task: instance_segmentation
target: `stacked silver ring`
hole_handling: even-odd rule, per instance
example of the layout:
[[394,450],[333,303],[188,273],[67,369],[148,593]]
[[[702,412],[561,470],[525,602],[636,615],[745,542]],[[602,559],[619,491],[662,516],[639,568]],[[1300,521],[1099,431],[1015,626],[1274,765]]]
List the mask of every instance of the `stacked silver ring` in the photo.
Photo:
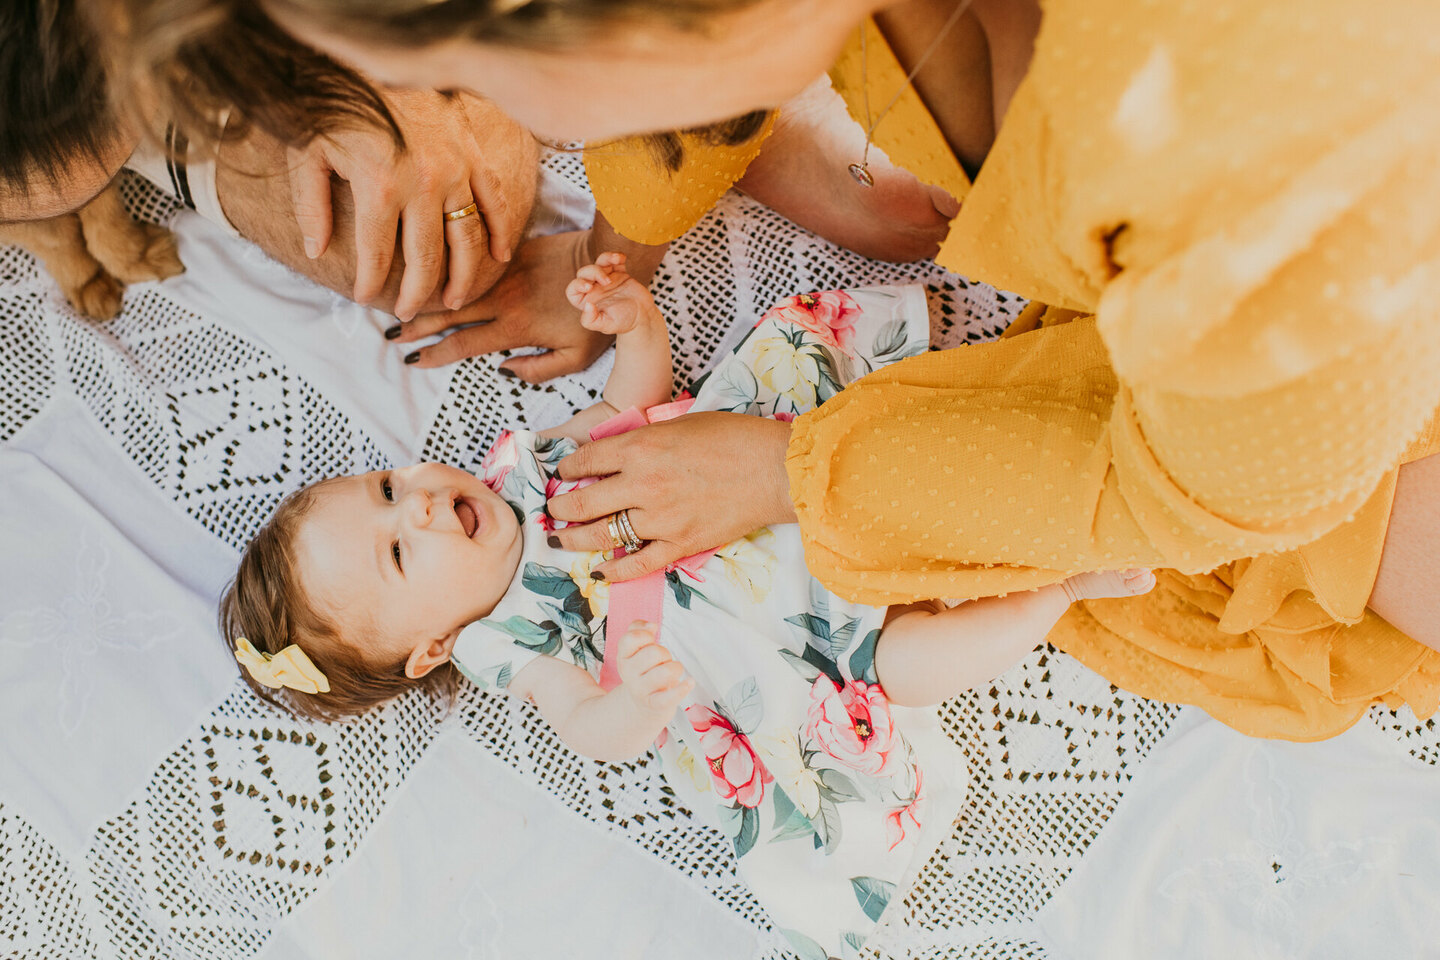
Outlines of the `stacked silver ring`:
[[607,520],[607,529],[612,541],[616,547],[622,547],[629,553],[633,553],[644,547],[644,542],[635,533],[629,519],[627,509],[611,515]]

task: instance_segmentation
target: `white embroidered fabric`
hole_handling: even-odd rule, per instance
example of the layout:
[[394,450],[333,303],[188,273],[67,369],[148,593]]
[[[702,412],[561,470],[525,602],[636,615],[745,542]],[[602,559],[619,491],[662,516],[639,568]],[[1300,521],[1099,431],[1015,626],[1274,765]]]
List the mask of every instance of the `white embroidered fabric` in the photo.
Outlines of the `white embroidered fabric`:
[[[613,766],[573,755],[527,705],[467,689],[448,717],[421,697],[406,697],[352,725],[308,725],[252,697],[215,635],[213,606],[242,546],[284,494],[319,477],[423,457],[474,468],[502,425],[549,425],[596,398],[609,363],[538,388],[497,377],[492,357],[429,373],[406,368],[380,333],[393,320],[314,287],[131,178],[124,189],[134,211],[176,227],[187,274],[128,290],[122,315],[106,326],[78,319],[28,254],[0,247],[0,583],[0,955],[19,957],[320,957],[787,956],[756,902],[735,880],[728,842],[680,808],[650,759]],[[1122,693],[1068,657],[1044,647],[989,686],[946,704],[942,719],[969,761],[970,792],[960,821],[865,955],[1005,959],[1171,956],[1339,956],[1360,941],[1418,956],[1434,942],[1440,863],[1435,817],[1440,736],[1434,724],[1376,709],[1359,729],[1326,745],[1248,742],[1197,713]],[[652,287],[673,328],[678,388],[697,376],[774,302],[795,292],[901,281],[928,285],[939,345],[993,338],[1018,309],[1017,299],[927,265],[883,265],[837,250],[756,203],[733,194],[670,251]],[[573,154],[546,160],[556,190],[583,191],[583,172]]]

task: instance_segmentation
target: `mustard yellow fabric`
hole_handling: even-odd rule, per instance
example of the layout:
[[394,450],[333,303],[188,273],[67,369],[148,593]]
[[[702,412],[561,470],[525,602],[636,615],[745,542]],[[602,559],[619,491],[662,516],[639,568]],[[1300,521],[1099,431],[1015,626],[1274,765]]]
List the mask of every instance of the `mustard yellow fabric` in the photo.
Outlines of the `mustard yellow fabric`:
[[[1198,704],[1234,728],[1256,735],[1315,740],[1343,730],[1377,700],[1431,715],[1440,699],[1440,658],[1367,611],[1399,464],[1440,450],[1433,414],[1440,400],[1440,84],[1440,3],[1396,0],[1379,15],[1352,0],[1309,0],[1302,5],[1220,0],[1189,4],[1102,0],[1048,0],[1032,63],[973,188],[914,90],[904,93],[873,138],[896,163],[964,200],[937,260],[945,266],[1035,301],[1002,341],[914,358],[870,376],[795,423],[788,469],[812,571],[841,595],[879,605],[931,597],[976,597],[1038,586],[1082,569],[1144,565],[1162,568],[1159,588],[1142,599],[1089,602],[1070,611],[1050,639],[1118,684],[1151,697]],[[698,148],[690,158],[706,186],[638,199],[645,177],[632,166],[601,171],[596,198],[623,234],[656,242],[682,233],[741,173],[748,157],[713,158]],[[905,75],[870,22],[862,72],[858,31],[832,71],[832,82],[863,125],[866,79],[872,111],[889,101]]]
[[866,129],[873,127],[870,141],[890,158],[925,183],[940,187],[962,202],[971,188],[970,179],[950,148],[941,131],[875,23],[868,17],[847,43],[829,74],[832,87],[841,96],[852,116]]
[[1433,110],[1440,92],[1439,5],[1405,0],[1378,17],[1351,2],[1138,4],[1130,0],[1050,0],[1029,72],[938,258],[947,267],[1057,307],[1031,309],[1016,337],[912,359],[867,378],[797,423],[787,464],[812,570],[839,594],[877,604],[941,595],[971,597],[1036,586],[1083,568],[1146,565],[1167,568],[1149,597],[1085,603],[1062,620],[1051,639],[1118,684],[1151,697],[1198,704],[1235,728],[1256,735],[1315,740],[1343,730],[1377,700],[1431,714],[1440,696],[1440,657],[1367,611],[1400,462],[1440,450],[1431,417],[1440,395],[1440,136]]
[[587,176],[597,207],[621,235],[642,244],[659,245],[673,241],[691,228],[743,174],[759,153],[777,118],[772,114],[757,137],[738,146],[710,145],[694,134],[680,133],[682,163],[677,171],[664,170],[641,138],[630,138],[586,147],[583,157]]

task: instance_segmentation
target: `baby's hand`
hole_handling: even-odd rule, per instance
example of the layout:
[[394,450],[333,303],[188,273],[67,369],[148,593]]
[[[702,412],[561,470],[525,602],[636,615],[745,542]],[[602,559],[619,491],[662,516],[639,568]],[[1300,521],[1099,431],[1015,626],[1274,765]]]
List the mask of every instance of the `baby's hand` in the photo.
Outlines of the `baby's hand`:
[[638,620],[632,623],[617,645],[617,668],[622,688],[628,692],[637,705],[648,711],[672,712],[682,699],[692,691],[695,683],[686,676],[684,669],[657,640],[653,625]]
[[1144,568],[1134,568],[1121,571],[1088,572],[1071,577],[1060,583],[1072,603],[1084,600],[1127,597],[1148,593],[1156,584],[1156,578],[1152,570]]
[[581,310],[581,323],[585,328],[602,333],[616,335],[630,332],[641,326],[652,323],[664,324],[663,318],[646,288],[625,271],[625,254],[606,251],[598,257],[595,263],[581,268],[566,289],[566,295],[572,305]]

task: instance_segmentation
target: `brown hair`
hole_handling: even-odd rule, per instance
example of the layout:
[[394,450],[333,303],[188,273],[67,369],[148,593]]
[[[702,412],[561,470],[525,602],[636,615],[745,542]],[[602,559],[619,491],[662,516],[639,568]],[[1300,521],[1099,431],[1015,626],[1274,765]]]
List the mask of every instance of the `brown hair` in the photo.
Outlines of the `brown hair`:
[[714,17],[758,4],[763,0],[267,0],[273,7],[290,9],[331,33],[401,47],[419,47],[438,41],[462,38],[493,45],[555,50],[585,42],[605,32],[660,21],[685,30],[702,30]]
[[405,149],[404,137],[379,91],[356,71],[295,40],[276,25],[253,0],[103,0],[93,14],[101,19],[119,95],[116,102],[132,104],[159,103],[166,118],[181,128],[193,143],[214,148],[222,135],[217,119],[227,111],[231,114],[223,136],[242,139],[252,126],[288,145],[303,146],[316,137],[345,129],[367,127],[388,132],[397,149]]
[[[242,112],[227,135],[242,135],[248,122],[286,144],[302,145],[317,136],[346,127],[370,125],[388,130],[398,149],[404,146],[403,136],[377,90],[360,74],[301,44],[279,28],[256,0],[107,0],[111,19],[126,26],[132,42],[117,46],[131,88],[142,92],[129,101],[159,100],[196,142],[213,142],[215,117],[226,108]],[[682,28],[695,29],[710,16],[751,5],[760,0],[461,0],[422,2],[379,0],[275,0],[341,33],[399,46],[415,46],[460,36],[500,45],[552,48],[579,41],[620,23],[660,17]],[[755,110],[737,118],[675,132],[662,132],[635,138],[665,170],[678,170],[685,155],[680,133],[707,144],[735,146],[753,139],[762,129],[770,113]]]
[[0,89],[5,90],[5,105],[0,111],[0,178],[9,189],[26,196],[36,176],[58,185],[74,164],[102,160],[105,150],[121,139],[106,94],[105,74],[89,26],[72,0],[28,0],[18,3],[0,4]]
[[244,550],[235,578],[219,603],[219,633],[233,652],[240,637],[247,638],[260,652],[274,655],[292,643],[299,645],[328,680],[330,691],[314,695],[287,689],[273,689],[256,682],[242,666],[241,673],[256,694],[298,716],[329,721],[361,714],[418,686],[447,706],[457,693],[459,673],[451,663],[444,663],[417,681],[406,677],[404,662],[377,667],[363,662],[352,643],[346,643],[335,623],[315,609],[305,593],[296,564],[294,541],[301,524],[327,481],[321,481],[288,495]]

